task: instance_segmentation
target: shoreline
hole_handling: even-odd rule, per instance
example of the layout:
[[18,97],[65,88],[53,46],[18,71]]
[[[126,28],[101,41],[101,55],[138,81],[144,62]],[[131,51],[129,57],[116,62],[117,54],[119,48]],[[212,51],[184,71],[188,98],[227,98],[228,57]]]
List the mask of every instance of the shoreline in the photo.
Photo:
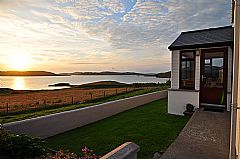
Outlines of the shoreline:
[[31,77],[40,76],[38,77],[45,76],[55,77],[58,76],[68,76],[91,75],[96,75],[94,76],[102,75],[119,75],[142,76],[147,76],[159,78],[170,78],[170,76],[171,72],[157,73],[146,73],[128,72],[110,72],[106,71],[104,72],[82,72],[64,73],[55,73],[44,71],[0,71],[0,77]]
[[114,81],[100,81],[96,82],[92,82],[78,85],[72,85],[69,83],[62,83],[62,82],[49,85],[47,86],[49,87],[56,88],[54,89],[48,89],[30,90],[17,90],[10,88],[0,88],[0,96],[6,96],[18,94],[29,94],[37,92],[53,92],[69,90],[86,90],[109,89],[128,88],[133,88],[152,87],[156,87],[169,84],[168,81],[164,83],[146,82],[139,82],[131,83],[131,84]]

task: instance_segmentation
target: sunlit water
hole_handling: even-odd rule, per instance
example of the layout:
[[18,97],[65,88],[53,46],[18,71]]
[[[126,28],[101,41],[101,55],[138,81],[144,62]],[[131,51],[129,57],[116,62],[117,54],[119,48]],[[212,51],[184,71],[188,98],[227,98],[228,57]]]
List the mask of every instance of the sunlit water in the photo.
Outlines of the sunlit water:
[[73,76],[42,76],[14,77],[0,77],[0,88],[9,88],[17,90],[27,90],[56,89],[60,89],[65,87],[49,87],[47,86],[51,84],[62,83],[69,83],[73,85],[85,84],[86,83],[101,81],[116,81],[126,83],[135,83],[139,82],[146,83],[151,82],[158,83],[156,82],[162,83],[166,82],[168,79],[152,77],[143,76],[127,75],[77,75]]

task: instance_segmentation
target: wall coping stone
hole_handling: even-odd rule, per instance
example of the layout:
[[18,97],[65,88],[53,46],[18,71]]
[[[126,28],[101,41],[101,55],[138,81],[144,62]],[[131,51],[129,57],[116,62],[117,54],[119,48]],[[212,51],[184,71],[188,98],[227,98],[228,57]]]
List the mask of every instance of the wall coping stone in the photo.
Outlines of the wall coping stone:
[[103,159],[137,159],[137,154],[140,149],[140,147],[136,144],[132,142],[127,142],[125,143],[108,153],[102,157],[100,158]]

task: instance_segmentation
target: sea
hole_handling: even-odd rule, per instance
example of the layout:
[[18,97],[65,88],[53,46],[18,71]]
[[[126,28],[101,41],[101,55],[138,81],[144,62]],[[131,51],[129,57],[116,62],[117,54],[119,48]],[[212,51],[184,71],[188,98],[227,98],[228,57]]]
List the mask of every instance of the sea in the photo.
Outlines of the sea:
[[68,83],[72,85],[77,85],[101,81],[114,81],[131,84],[132,83],[164,83],[168,80],[170,79],[166,78],[159,78],[150,76],[130,75],[74,75],[70,76],[4,76],[0,77],[0,88],[10,88],[16,90],[50,90],[66,88],[68,87],[50,87],[48,86],[54,84],[59,83]]

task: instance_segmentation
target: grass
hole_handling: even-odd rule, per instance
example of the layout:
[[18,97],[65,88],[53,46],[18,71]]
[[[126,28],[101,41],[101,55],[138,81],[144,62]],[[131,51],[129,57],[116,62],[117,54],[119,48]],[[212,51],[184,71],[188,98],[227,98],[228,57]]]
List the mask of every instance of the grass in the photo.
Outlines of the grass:
[[2,124],[17,121],[32,118],[47,115],[61,112],[71,110],[80,108],[90,106],[107,102],[125,98],[139,95],[153,92],[163,90],[168,88],[168,86],[160,86],[162,87],[148,89],[138,90],[122,94],[112,96],[104,98],[87,103],[79,104],[75,105],[59,106],[49,106],[45,108],[44,107],[36,109],[28,110],[21,112],[13,113],[5,115],[1,115],[0,118],[0,123]]
[[157,151],[165,151],[167,147],[171,144],[178,135],[189,119],[189,117],[177,116],[167,114],[167,99],[163,99],[145,105],[119,114],[102,120],[92,124],[79,128],[73,130],[53,137],[47,139],[47,146],[53,149],[57,150],[61,149],[65,150],[69,150],[78,154],[83,146],[87,146],[91,149],[93,149],[95,153],[102,156],[120,145],[126,142],[130,141],[135,143],[140,146],[140,150],[138,158],[143,159],[152,158],[154,153]]

